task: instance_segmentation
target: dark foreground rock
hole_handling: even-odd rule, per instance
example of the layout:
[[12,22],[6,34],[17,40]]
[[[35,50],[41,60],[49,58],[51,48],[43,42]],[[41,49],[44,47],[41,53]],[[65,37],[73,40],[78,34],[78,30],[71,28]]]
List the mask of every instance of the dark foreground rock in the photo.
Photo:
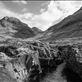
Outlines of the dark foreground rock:
[[[10,79],[11,77],[12,82],[14,81],[21,82],[36,82],[38,81],[43,82],[44,78],[46,78],[46,75],[50,74],[54,75],[55,72],[57,67],[62,64],[65,63],[65,67],[68,69],[69,69],[78,75],[81,80],[82,78],[82,64],[81,57],[82,59],[81,54],[81,45],[75,44],[77,45],[66,45],[60,46],[53,44],[52,45],[48,43],[42,43],[39,41],[28,41],[24,42],[26,41],[9,40],[8,42],[7,40],[7,43],[0,46],[0,68],[2,68],[8,72],[9,76]],[[62,68],[64,67],[59,66]]]

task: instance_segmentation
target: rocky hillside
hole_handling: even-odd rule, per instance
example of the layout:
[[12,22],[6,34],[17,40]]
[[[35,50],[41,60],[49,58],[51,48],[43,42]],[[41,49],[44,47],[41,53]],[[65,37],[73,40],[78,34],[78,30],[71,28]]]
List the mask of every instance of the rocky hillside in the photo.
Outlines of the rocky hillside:
[[36,34],[44,32],[40,29],[36,27],[33,27],[32,29],[35,33]]
[[26,24],[22,22],[18,19],[13,17],[5,17],[1,19],[0,22],[0,36],[11,38],[13,37],[16,38],[20,38],[25,39],[26,38],[33,37],[35,35],[33,30]]
[[44,40],[48,41],[52,41],[57,39],[68,38],[78,37],[82,37],[82,8],[79,9],[79,10],[72,15],[69,16],[64,19],[60,22],[58,24],[54,25],[47,30],[44,34],[42,38]]

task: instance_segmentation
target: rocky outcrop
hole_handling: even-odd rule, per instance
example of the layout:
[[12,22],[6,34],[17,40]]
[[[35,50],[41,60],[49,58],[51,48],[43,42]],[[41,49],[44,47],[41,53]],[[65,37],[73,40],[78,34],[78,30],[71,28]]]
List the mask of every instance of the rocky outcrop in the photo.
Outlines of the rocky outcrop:
[[59,45],[53,46],[56,44],[43,43],[39,41],[25,41],[27,42],[23,41],[9,40],[6,45],[4,45],[0,46],[0,68],[4,68],[8,73],[10,78],[13,80],[13,79],[17,81],[18,82],[35,82],[39,81],[38,82],[42,80],[42,78],[46,78],[44,77],[49,73],[53,73],[57,67],[59,65],[63,63],[66,63],[66,67],[72,70],[80,76],[81,79],[82,77],[82,70],[81,72],[82,68],[81,55],[81,45],[71,45],[57,46]]

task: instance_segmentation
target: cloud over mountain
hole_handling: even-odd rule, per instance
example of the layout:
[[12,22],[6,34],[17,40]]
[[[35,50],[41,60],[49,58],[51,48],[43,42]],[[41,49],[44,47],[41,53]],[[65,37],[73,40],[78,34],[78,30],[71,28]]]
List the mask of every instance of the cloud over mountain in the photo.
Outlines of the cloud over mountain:
[[[43,8],[40,8],[39,12],[40,10],[40,13],[38,14],[36,14],[28,11],[28,8],[25,6],[23,5],[28,5],[28,2],[20,0],[19,2],[21,3],[22,8],[19,10],[21,10],[21,12],[23,11],[23,13],[20,13],[12,11],[14,10],[9,10],[5,5],[2,0],[1,2],[0,0],[0,13],[1,11],[0,15],[0,19],[1,18],[5,16],[11,16],[19,18],[21,20],[26,23],[31,27],[37,27],[43,30],[46,30],[47,29],[54,24],[58,23],[59,22],[63,19],[69,15],[70,15],[77,11],[82,5],[82,1],[52,1],[54,0],[48,1],[43,1],[45,2],[40,5],[47,5]],[[13,3],[18,3],[18,2],[14,1]],[[34,2],[31,3],[34,4],[32,3],[37,3],[36,1]],[[34,8],[36,8],[39,6],[35,5],[38,6]],[[7,1],[6,3],[8,3]],[[16,4],[12,4],[14,5]],[[20,8],[20,5],[19,7]]]
[[38,15],[36,15],[30,20],[32,21],[31,25],[36,26],[42,29],[42,30],[46,30],[49,26],[53,25],[53,23],[57,23],[61,21],[58,19],[62,19],[61,20],[67,16],[72,14],[79,9],[82,5],[82,1],[79,1],[77,4],[77,1],[51,1],[48,5],[48,6],[47,10]]

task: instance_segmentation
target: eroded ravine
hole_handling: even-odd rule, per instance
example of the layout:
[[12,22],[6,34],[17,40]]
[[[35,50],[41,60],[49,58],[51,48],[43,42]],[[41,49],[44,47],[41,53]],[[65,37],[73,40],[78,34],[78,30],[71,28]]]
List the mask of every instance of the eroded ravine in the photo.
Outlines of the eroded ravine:
[[82,80],[80,76],[75,72],[68,67],[67,68],[66,63],[63,63],[59,65],[58,66],[55,71],[52,72],[54,73],[51,73],[47,74],[43,80],[40,81],[43,82],[82,82]]
[[[37,76],[41,74],[38,74],[42,72],[43,74],[45,68],[46,72],[45,70],[45,75],[42,77],[40,77],[40,82],[77,82],[82,82],[82,80],[80,76],[82,75],[81,73],[82,73],[81,71],[82,67],[82,63],[76,60],[78,59],[77,56],[81,57],[81,53],[77,52],[76,51],[74,48],[77,48],[78,52],[79,51],[81,50],[77,47],[79,46],[72,46],[68,45],[64,46],[52,46],[48,44],[45,44],[37,42],[30,43],[30,42],[23,44],[21,43],[23,42],[18,42],[22,44],[21,45],[17,44],[16,44],[16,48],[14,48],[15,44],[15,43],[12,43],[11,47],[9,42],[9,45],[0,47],[0,64],[1,62],[0,66],[2,63],[2,68],[3,68],[9,72],[11,74],[9,74],[11,77],[12,78],[18,82],[38,82],[36,79]],[[70,65],[67,68],[66,64]],[[48,67],[49,69],[49,71],[47,71]],[[75,81],[74,79],[75,77]]]
[[71,69],[69,67],[65,66],[65,68],[63,70],[62,75],[64,75],[67,81],[68,82],[82,82],[82,78],[75,72]]
[[47,74],[43,80],[43,81],[40,82],[67,82],[66,78],[63,76],[62,77],[62,72],[65,66],[65,63],[63,63],[57,67],[55,71],[52,72],[54,73],[48,74]]

